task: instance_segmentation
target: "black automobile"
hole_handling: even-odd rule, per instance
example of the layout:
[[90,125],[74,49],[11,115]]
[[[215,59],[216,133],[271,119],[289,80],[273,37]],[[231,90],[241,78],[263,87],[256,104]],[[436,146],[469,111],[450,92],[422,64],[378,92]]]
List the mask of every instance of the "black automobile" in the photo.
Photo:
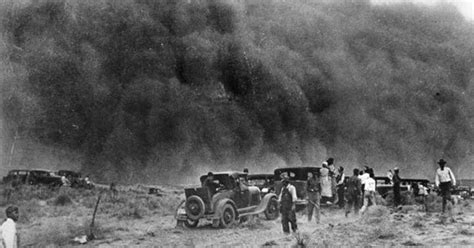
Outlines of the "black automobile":
[[276,194],[279,195],[282,187],[281,176],[285,172],[289,177],[290,183],[296,188],[297,198],[296,205],[300,208],[306,207],[308,203],[306,196],[306,192],[307,194],[306,188],[308,176],[308,172],[312,172],[315,175],[320,175],[320,167],[287,167],[283,168],[279,168],[274,171],[275,189]]
[[268,220],[273,220],[278,218],[278,212],[277,197],[274,193],[269,193],[262,197],[259,188],[254,186],[248,186],[243,184],[247,175],[243,173],[231,171],[229,172],[215,172],[212,183],[218,186],[215,192],[211,192],[205,186],[206,174],[200,177],[201,186],[185,188],[185,193],[186,199],[178,206],[176,216],[178,222],[182,221],[187,227],[196,227],[200,219],[206,219],[212,221],[213,226],[229,227],[235,223],[240,218],[252,215],[257,215],[263,212]]
[[10,183],[14,186],[18,184],[25,184],[26,182],[27,177],[29,173],[29,170],[10,170],[7,175],[3,179],[3,183],[7,184]]
[[[379,194],[384,198],[386,198],[393,190],[393,184],[389,177],[383,176],[377,176],[374,178],[376,182],[376,189]],[[425,179],[414,179],[402,178],[400,184],[400,190],[401,192],[408,191],[412,190],[414,184],[420,184],[426,187],[430,186],[429,185],[429,180]]]
[[274,178],[274,174],[251,174],[247,175],[247,181],[249,186],[254,186],[258,187],[263,195],[275,191],[274,186],[275,182]]
[[48,170],[30,170],[27,177],[26,182],[31,185],[41,185],[56,186],[60,186],[63,184],[61,178],[62,177],[58,175],[52,171]]

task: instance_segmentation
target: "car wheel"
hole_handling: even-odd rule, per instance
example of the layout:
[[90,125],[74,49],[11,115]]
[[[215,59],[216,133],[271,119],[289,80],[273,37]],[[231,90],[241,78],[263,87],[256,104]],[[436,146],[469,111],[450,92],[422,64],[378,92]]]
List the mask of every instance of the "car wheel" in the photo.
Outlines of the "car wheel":
[[225,228],[227,228],[233,225],[235,221],[236,217],[236,213],[234,207],[230,204],[225,204],[222,211],[222,215],[220,221],[220,225]]
[[186,201],[185,206],[186,214],[190,220],[199,220],[204,214],[205,210],[205,206],[203,201],[199,196],[193,195],[195,196],[190,196]]
[[196,220],[187,219],[184,223],[186,227],[190,228],[194,228],[198,225],[199,221],[199,220],[200,219]]
[[271,198],[267,205],[267,207],[264,213],[267,220],[274,220],[278,218],[279,214],[278,208],[278,204],[277,199],[273,197],[274,198]]

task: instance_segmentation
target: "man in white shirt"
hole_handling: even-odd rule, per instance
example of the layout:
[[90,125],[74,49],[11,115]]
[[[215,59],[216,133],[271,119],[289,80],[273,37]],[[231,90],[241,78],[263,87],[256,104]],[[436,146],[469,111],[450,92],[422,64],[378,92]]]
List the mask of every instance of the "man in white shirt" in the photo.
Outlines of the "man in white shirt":
[[297,199],[296,188],[289,183],[289,178],[287,174],[282,174],[282,188],[279,196],[281,219],[283,231],[286,235],[290,233],[289,228],[289,224],[291,224],[291,228],[293,232],[297,231],[296,215],[295,210],[296,210],[295,206]]
[[17,221],[18,221],[19,216],[19,212],[18,207],[14,206],[9,206],[6,210],[6,214],[7,218],[5,222],[1,225],[0,229],[1,235],[1,245],[6,248],[15,248],[19,247],[19,238],[17,237],[16,222]]
[[372,174],[370,174],[369,179],[368,177],[365,181],[364,191],[364,196],[363,205],[361,209],[361,214],[363,214],[367,208],[370,201],[375,207],[376,203],[375,201],[376,187],[376,183],[374,179],[373,180],[374,175]]
[[456,185],[456,180],[450,168],[445,166],[447,162],[445,160],[441,159],[438,162],[440,168],[437,169],[435,178],[435,182],[436,186],[440,189],[440,193],[443,199],[442,204],[442,210],[443,214],[445,212],[446,204],[448,200],[452,202],[454,205],[454,201],[451,197],[451,187]]

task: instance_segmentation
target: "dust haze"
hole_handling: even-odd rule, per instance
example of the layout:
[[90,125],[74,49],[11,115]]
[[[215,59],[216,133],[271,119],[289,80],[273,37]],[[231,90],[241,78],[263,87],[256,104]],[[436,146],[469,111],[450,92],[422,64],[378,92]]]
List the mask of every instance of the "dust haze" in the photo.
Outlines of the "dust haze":
[[443,157],[460,178],[472,178],[474,84],[473,80],[474,36],[473,23],[464,19],[454,6],[444,4],[426,7],[407,3],[392,5],[371,5],[369,1],[297,1],[186,1],[120,0],[85,1],[1,0],[0,68],[2,173],[12,168],[74,168],[93,175],[96,181],[130,183],[197,183],[196,175],[206,171],[249,168],[251,172],[272,172],[275,167],[318,165],[329,156],[336,158],[336,163],[349,169],[366,165],[375,168],[377,174],[384,174],[387,169],[397,166],[401,168],[401,176],[433,179],[436,160]]

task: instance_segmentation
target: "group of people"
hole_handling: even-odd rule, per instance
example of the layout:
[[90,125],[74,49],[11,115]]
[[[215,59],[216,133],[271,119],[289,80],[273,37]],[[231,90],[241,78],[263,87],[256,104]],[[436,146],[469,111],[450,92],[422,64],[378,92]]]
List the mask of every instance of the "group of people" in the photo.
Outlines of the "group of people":
[[[320,223],[320,203],[324,202],[328,204],[336,204],[341,208],[345,207],[345,216],[347,217],[352,211],[363,214],[370,205],[376,206],[376,184],[374,170],[367,166],[362,170],[355,168],[351,177],[345,179],[344,168],[341,167],[336,171],[333,158],[328,158],[322,165],[319,176],[312,172],[308,172],[308,177],[306,186],[307,206],[306,206],[308,222],[312,221],[313,211],[315,214],[316,223]],[[290,225],[293,232],[297,231],[296,210],[296,199],[297,201],[296,189],[290,182],[288,174],[281,174],[283,186],[279,196],[281,218],[283,231],[285,233],[290,233]],[[440,196],[442,196],[442,212],[445,212],[447,202],[450,201],[454,204],[451,194],[451,187],[457,183],[453,173],[450,168],[446,166],[447,162],[441,158],[438,162],[439,167],[436,172],[435,179],[435,184],[439,191]],[[401,195],[401,184],[402,180],[399,174],[399,168],[395,168],[390,172],[389,177],[393,186],[393,199],[394,207],[398,208],[402,204]],[[415,196],[419,195],[423,197],[427,195],[428,189],[424,185],[418,185],[413,187],[413,191]]]

